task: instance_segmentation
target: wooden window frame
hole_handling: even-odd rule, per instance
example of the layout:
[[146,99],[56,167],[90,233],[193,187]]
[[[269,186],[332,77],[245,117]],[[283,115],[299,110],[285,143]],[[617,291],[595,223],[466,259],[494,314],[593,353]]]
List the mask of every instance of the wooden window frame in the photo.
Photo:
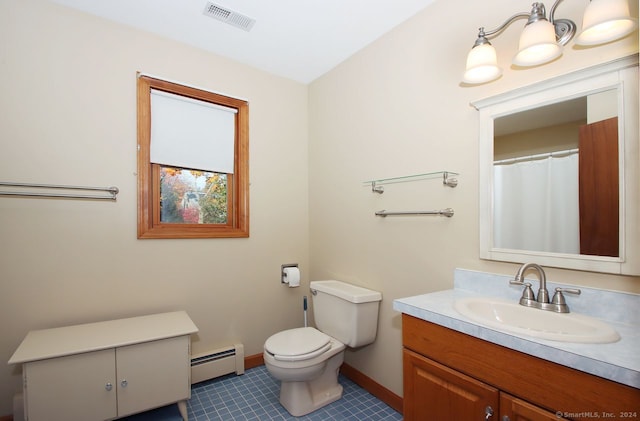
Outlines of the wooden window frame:
[[[249,152],[248,105],[246,101],[138,74],[137,81],[137,125],[138,147],[137,165],[138,171],[138,215],[137,234],[139,239],[180,238],[249,238]],[[228,217],[227,224],[212,224],[164,223],[160,222],[160,165],[150,163],[151,117],[151,88],[236,109],[235,133],[234,174],[227,174],[227,183]]]

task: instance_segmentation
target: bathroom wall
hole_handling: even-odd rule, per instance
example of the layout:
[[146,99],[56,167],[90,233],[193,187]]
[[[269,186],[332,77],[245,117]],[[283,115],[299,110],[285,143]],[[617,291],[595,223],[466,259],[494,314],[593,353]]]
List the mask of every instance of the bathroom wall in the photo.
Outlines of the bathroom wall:
[[[200,329],[192,344],[194,353],[239,341],[245,344],[246,355],[260,354],[265,338],[278,330],[303,325],[302,295],[308,294],[309,266],[308,244],[307,115],[307,86],[280,78],[190,47],[44,1],[0,1],[0,181],[119,187],[117,202],[0,198],[0,363],[0,416],[12,413],[11,396],[21,389],[21,369],[5,364],[28,330],[185,309]],[[251,237],[246,239],[164,240],[136,240],[136,70],[248,100],[250,108]],[[303,274],[303,288],[289,289],[280,285],[280,264],[298,262]]]
[[500,160],[525,156],[573,149],[578,147],[579,136],[578,135],[580,126],[586,124],[586,119],[556,125],[512,133],[501,136],[494,134],[494,160]]
[[[638,35],[608,45],[579,50],[567,45],[562,59],[531,70],[512,70],[510,65],[524,21],[515,22],[492,42],[505,73],[501,79],[490,84],[473,87],[460,87],[466,56],[476,37],[478,27],[495,28],[514,13],[528,11],[530,3],[523,1],[517,5],[511,0],[492,0],[488,3],[452,0],[435,2],[421,13],[378,40],[311,84],[309,91],[310,140],[309,149],[311,277],[340,279],[381,291],[383,295],[377,341],[372,345],[346,354],[346,361],[398,395],[402,395],[401,330],[400,315],[392,310],[392,301],[396,298],[452,288],[455,267],[505,274],[515,274],[518,265],[479,260],[478,236],[478,117],[470,102],[561,74],[638,52]],[[640,278],[554,269],[548,269],[548,278],[561,283],[635,292],[640,292]],[[439,180],[387,185],[383,195],[374,194],[363,180],[417,174],[439,170],[459,172],[459,185],[454,189],[443,187]],[[452,207],[456,213],[451,219],[433,216],[385,218],[374,217],[375,210],[425,210]],[[557,8],[556,17],[571,18],[579,24],[586,1],[563,1]],[[634,13],[637,17],[638,3],[632,1]]]

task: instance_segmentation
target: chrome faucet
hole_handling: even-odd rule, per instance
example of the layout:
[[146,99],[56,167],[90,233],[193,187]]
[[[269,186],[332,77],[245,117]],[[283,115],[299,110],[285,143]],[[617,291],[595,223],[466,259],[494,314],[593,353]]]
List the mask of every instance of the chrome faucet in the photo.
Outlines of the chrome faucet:
[[[538,272],[539,282],[540,283],[538,292],[535,300],[539,303],[549,303],[549,294],[546,285],[546,275],[542,267],[534,263],[526,263],[521,266],[516,275],[514,280],[510,283],[518,285],[525,285],[525,291],[531,288],[531,284],[524,282],[524,275],[527,270],[534,269]],[[533,293],[527,292],[527,301],[533,301]],[[521,304],[529,306],[533,306],[534,305],[523,304],[521,299]],[[523,299],[525,296],[523,293]]]
[[[562,313],[569,313],[569,308],[564,297],[563,292],[579,295],[582,292],[578,289],[570,288],[556,288],[555,293],[551,301],[549,299],[549,293],[546,284],[546,275],[543,269],[540,265],[533,263],[525,263],[519,269],[514,280],[510,280],[510,284],[517,285],[524,285],[525,288],[519,303],[524,306]],[[530,283],[525,281],[524,275],[529,269],[533,269],[537,271],[540,284],[537,295],[534,299],[534,294]]]

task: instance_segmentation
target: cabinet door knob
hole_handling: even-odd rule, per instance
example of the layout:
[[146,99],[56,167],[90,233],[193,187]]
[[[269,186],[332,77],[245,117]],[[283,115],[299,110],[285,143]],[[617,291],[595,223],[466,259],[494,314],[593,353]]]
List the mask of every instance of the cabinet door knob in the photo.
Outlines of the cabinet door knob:
[[111,391],[113,386],[112,385],[109,381],[107,384],[106,382],[105,388],[107,391]]
[[493,416],[494,412],[494,411],[491,406],[487,406],[485,409],[485,420],[488,420]]
[[127,387],[128,383],[126,379],[123,379],[121,382],[121,387],[123,388]]

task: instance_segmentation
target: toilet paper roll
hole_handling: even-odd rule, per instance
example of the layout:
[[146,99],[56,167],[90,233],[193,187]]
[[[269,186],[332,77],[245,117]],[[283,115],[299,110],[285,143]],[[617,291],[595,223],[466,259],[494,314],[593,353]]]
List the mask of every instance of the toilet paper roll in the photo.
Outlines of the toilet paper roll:
[[284,270],[285,278],[285,282],[287,282],[290,288],[291,287],[296,287],[300,286],[300,273],[299,268],[295,267],[285,267]]

